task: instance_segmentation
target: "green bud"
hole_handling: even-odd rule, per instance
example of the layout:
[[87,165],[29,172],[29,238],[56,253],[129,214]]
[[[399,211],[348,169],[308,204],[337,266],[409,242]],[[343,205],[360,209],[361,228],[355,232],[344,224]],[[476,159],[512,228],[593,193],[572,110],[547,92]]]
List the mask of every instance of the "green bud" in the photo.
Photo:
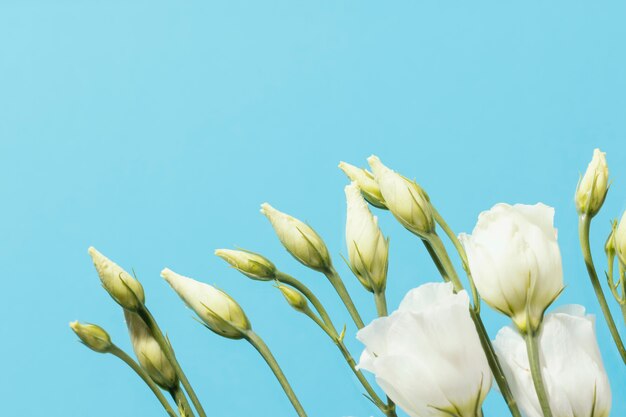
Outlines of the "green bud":
[[79,323],[78,321],[70,322],[70,327],[76,334],[84,345],[97,352],[102,353],[106,353],[113,346],[109,334],[102,328],[94,324],[84,323]]
[[214,254],[223,259],[240,272],[249,277],[256,280],[267,281],[275,279],[276,269],[274,264],[266,258],[259,254],[253,252],[241,250],[217,249]]
[[355,166],[342,161],[339,163],[339,167],[346,175],[350,180],[356,183],[361,193],[367,202],[378,208],[387,209],[387,207],[379,186],[375,179],[373,174],[367,170]]
[[290,287],[283,285],[279,284],[277,287],[281,292],[284,297],[291,307],[300,312],[303,312],[308,306],[307,301],[303,294],[296,290]]
[[588,215],[592,217],[599,211],[603,204],[607,194],[609,186],[608,180],[609,174],[605,153],[600,151],[599,149],[595,149],[592,159],[584,175],[579,182],[575,195],[575,201],[578,213]]

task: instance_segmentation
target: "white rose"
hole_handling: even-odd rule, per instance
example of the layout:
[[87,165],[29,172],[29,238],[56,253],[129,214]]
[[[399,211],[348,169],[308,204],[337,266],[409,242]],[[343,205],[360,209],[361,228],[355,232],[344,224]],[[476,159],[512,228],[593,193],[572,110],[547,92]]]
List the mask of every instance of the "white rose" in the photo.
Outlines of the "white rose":
[[358,185],[354,182],[344,188],[347,200],[346,241],[351,268],[363,286],[371,292],[385,290],[388,262],[388,243],[378,226],[377,218],[373,216],[359,190]]
[[492,375],[473,322],[469,314],[469,299],[465,291],[454,294],[452,283],[429,283],[412,290],[405,296],[398,309],[389,316],[377,319],[359,331],[356,336],[366,347],[360,358],[359,367],[374,373],[378,384],[394,402],[412,417],[480,417],[481,406],[491,386]]
[[229,295],[218,289],[212,286],[178,274],[166,268],[161,272],[161,276],[165,279],[185,303],[190,308],[194,311],[210,330],[222,336],[235,339],[243,338],[242,332],[250,329],[250,324],[247,317],[240,306]]
[[545,310],[563,290],[563,277],[560,251],[557,242],[557,232],[553,225],[554,209],[543,204],[529,205],[518,204],[513,206],[501,203],[496,205],[488,211],[481,213],[471,236],[464,234],[460,235],[460,239],[466,251],[471,272],[480,295],[491,307],[511,317],[518,328],[523,331],[537,329]]
[[[542,366],[542,374],[548,395],[553,417],[608,417],[611,407],[611,394],[609,382],[602,361],[595,334],[594,317],[585,314],[584,306],[571,305],[546,315],[539,338],[539,347]],[[513,394],[526,417],[541,417],[542,413],[531,376],[525,342],[522,336],[511,327],[505,327],[498,332],[494,346],[512,390]]]

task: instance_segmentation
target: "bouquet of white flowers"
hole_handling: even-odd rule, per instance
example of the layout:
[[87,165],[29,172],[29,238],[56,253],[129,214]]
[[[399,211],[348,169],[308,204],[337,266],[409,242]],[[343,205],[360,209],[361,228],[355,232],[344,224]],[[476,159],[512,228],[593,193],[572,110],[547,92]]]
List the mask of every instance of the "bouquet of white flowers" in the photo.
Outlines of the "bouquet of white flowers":
[[[347,264],[364,289],[372,294],[379,318],[366,324],[336,270],[324,240],[309,225],[264,203],[261,208],[286,250],[303,265],[326,276],[358,329],[355,337],[365,345],[358,362],[345,345],[346,327],[338,329],[321,301],[303,282],[283,271],[262,255],[244,250],[219,249],[214,253],[250,279],[274,283],[289,305],[312,320],[337,348],[368,397],[385,417],[396,416],[396,405],[412,417],[483,417],[482,405],[494,382],[514,417],[608,417],[611,407],[611,391],[596,338],[593,316],[586,315],[584,306],[575,305],[561,306],[545,314],[564,289],[561,256],[553,223],[554,209],[545,205],[499,204],[480,214],[473,233],[456,235],[437,210],[427,193],[415,182],[389,169],[375,155],[367,159],[372,172],[343,162],[339,165],[352,182],[345,189],[347,204]],[[208,416],[181,367],[170,343],[147,306],[143,288],[138,279],[93,248],[88,249],[104,288],[123,309],[137,361],[114,344],[106,331],[97,325],[74,322],[69,324],[84,344],[96,352],[113,354],[125,362],[150,388],[170,416]],[[223,337],[248,341],[268,364],[300,417],[308,415],[272,353],[239,305],[228,293],[164,268],[161,275],[206,328]],[[404,227],[422,241],[444,282],[424,284],[409,291],[395,311],[388,313],[386,294],[389,244],[369,206],[390,212]],[[575,192],[575,202],[579,217],[579,238],[585,265],[614,342],[626,365],[626,351],[591,255],[589,236],[591,221],[603,205],[608,189],[608,170],[604,154],[597,149]],[[605,245],[608,265],[605,284],[624,315],[616,321],[626,323],[626,214],[619,223],[614,220]],[[481,318],[481,301],[511,319],[511,326],[502,328],[492,342]],[[441,237],[449,240],[465,271],[460,277]],[[367,378],[367,373],[373,374],[378,388]]]

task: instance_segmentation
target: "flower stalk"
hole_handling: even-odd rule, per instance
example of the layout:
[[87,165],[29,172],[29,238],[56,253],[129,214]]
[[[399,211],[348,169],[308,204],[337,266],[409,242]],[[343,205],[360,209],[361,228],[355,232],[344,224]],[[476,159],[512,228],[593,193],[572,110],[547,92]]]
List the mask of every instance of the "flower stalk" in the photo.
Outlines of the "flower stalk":
[[544,417],[552,417],[552,413],[549,402],[541,370],[542,369],[539,350],[538,339],[538,332],[529,329],[524,335],[531,373],[532,378],[535,389],[542,411]]
[[626,349],[618,331],[599,280],[593,260],[590,248],[590,233],[591,217],[584,213],[579,216],[579,239],[586,268],[597,299],[600,305],[604,317],[615,344],[623,361],[626,365]]

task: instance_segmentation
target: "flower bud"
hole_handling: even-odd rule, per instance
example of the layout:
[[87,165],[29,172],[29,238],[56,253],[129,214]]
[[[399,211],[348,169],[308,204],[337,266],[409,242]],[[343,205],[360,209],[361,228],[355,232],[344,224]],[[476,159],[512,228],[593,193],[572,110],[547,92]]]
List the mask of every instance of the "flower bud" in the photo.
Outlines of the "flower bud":
[[343,161],[339,163],[339,167],[351,181],[356,182],[363,196],[369,203],[378,208],[385,209],[387,208],[379,186],[375,179],[373,174],[366,170],[347,163]]
[[102,328],[94,324],[80,323],[78,321],[70,322],[70,327],[76,334],[84,345],[97,352],[102,353],[106,353],[113,346],[109,334]]
[[605,153],[596,148],[593,153],[593,157],[587,168],[586,172],[579,182],[575,195],[575,200],[578,213],[581,215],[585,214],[593,217],[600,209],[606,197],[609,185],[608,180],[609,175],[608,168],[606,161]]
[[235,339],[243,338],[243,333],[251,329],[250,322],[241,307],[226,293],[212,286],[178,274],[166,268],[161,272],[161,276],[165,279],[190,309],[192,309],[210,330],[224,337]]
[[350,267],[363,286],[370,292],[379,292],[384,290],[386,284],[388,261],[388,241],[384,237],[378,226],[377,219],[370,211],[359,191],[357,184],[354,182],[344,188],[347,200],[346,240],[348,251]]
[[328,250],[322,239],[310,226],[299,220],[275,209],[267,203],[261,204],[261,213],[265,215],[271,223],[280,241],[290,254],[307,267],[320,271],[327,271],[332,265]]
[[136,311],[145,301],[144,291],[140,282],[131,276],[118,265],[103,255],[93,247],[89,247],[88,252],[92,259],[103,286],[115,301],[122,307],[131,311]]
[[280,291],[291,307],[298,311],[302,312],[307,308],[308,304],[306,298],[298,291],[290,287],[283,285],[279,284],[277,287]]
[[372,156],[367,159],[386,203],[387,207],[401,224],[410,231],[418,236],[423,237],[431,233],[435,230],[435,223],[429,199],[427,195],[419,185],[398,174],[384,165],[377,156]]
[[214,254],[223,259],[240,272],[249,277],[256,280],[267,281],[275,279],[276,269],[274,264],[266,258],[259,254],[253,252],[241,250],[217,249]]
[[617,227],[614,232],[614,239],[615,251],[621,264],[626,268],[626,210],[621,218]]
[[148,327],[143,320],[138,314],[128,311],[124,311],[126,321],[134,352],[141,366],[155,383],[164,389],[169,390],[175,388],[178,384],[178,380],[175,369],[164,353]]

